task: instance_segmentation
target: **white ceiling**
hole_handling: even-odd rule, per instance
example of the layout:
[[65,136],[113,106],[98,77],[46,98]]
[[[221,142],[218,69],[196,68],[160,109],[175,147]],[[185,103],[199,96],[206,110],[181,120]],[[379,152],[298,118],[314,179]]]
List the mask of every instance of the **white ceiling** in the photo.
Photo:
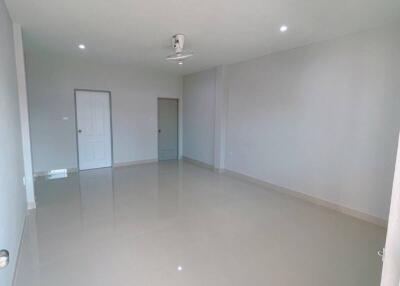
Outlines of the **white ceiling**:
[[[92,60],[99,61],[133,64],[181,74],[185,74],[205,69],[216,65],[237,62],[263,55],[280,50],[287,49],[394,22],[400,20],[400,0],[395,0],[5,0],[15,22],[19,23],[23,26],[25,46],[28,51],[42,50],[88,58]],[[186,37],[186,47],[195,51],[195,57],[182,66],[164,61],[165,56],[171,53],[170,38],[174,33],[184,33]],[[278,29],[283,23],[289,26],[289,31],[282,35]],[[77,47],[78,43],[84,43],[88,48],[81,52]]]

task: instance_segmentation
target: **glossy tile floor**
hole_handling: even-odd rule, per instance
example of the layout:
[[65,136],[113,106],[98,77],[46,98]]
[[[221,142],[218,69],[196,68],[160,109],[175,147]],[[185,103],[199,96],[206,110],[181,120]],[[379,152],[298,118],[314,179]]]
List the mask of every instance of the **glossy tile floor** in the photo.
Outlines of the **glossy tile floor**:
[[46,180],[42,179],[37,182],[38,207],[27,219],[15,284],[19,286],[156,285],[171,286],[186,285],[290,285],[305,286],[320,285],[327,286],[346,285],[375,286],[379,285],[381,262],[376,253],[384,244],[385,229],[352,218],[281,193],[264,189],[258,186],[187,163],[173,161],[113,169],[103,169],[81,172],[64,179]]

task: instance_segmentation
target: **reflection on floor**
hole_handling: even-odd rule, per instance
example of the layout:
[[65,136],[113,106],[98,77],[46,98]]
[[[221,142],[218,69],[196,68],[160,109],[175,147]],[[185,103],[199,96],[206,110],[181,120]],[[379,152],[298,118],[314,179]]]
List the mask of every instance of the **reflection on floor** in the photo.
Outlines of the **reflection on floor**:
[[385,233],[384,229],[283,194],[267,190],[243,181],[186,163],[173,161],[113,169],[100,169],[82,172],[64,179],[48,180],[41,179],[37,182],[38,208],[27,217],[15,285],[23,286],[154,285],[172,286],[187,285],[299,285],[310,286],[379,285],[381,262],[375,252],[383,246]]

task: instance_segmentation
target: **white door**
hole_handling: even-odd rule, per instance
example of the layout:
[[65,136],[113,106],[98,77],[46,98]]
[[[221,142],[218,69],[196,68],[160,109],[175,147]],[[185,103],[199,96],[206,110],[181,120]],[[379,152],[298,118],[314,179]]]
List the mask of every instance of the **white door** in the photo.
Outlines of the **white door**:
[[176,160],[178,157],[178,99],[158,99],[158,160]]
[[[400,285],[400,216],[400,145],[399,145],[397,153],[396,165],[395,170],[391,201],[390,212],[389,218],[387,235],[384,256],[382,276],[381,282],[381,286],[396,286]],[[399,140],[400,143],[400,137]]]
[[108,92],[94,91],[87,91],[77,90],[75,94],[76,98],[77,135],[78,141],[78,149],[79,169],[82,170],[106,167],[110,167],[112,164],[111,129],[110,110],[110,95]]

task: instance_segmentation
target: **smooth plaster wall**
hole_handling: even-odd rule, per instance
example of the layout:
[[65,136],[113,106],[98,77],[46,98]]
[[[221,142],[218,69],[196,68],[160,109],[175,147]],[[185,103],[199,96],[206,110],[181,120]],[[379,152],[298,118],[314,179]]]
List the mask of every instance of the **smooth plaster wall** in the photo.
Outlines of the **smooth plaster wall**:
[[12,21],[9,16],[3,0],[0,0],[0,245],[0,249],[7,249],[10,253],[10,264],[5,268],[0,270],[0,285],[5,286],[11,286],[17,260],[26,211],[26,201],[25,190],[22,179],[24,175],[22,151],[22,144],[20,122],[16,69]]
[[214,165],[214,137],[215,115],[216,89],[216,69],[215,68],[197,73],[184,76],[183,81],[183,156],[205,163],[209,165]]
[[400,121],[400,34],[397,27],[384,27],[379,29],[358,33],[341,38],[283,52],[228,66],[227,85],[229,91],[226,150],[226,168],[259,179],[385,219],[388,215]]
[[[28,53],[26,57],[28,94],[34,171],[39,172],[63,168],[77,168],[77,153],[75,127],[74,89],[109,90],[112,94],[113,155],[115,164],[137,161],[157,159],[157,97],[180,98],[182,93],[182,77],[175,75],[171,75],[123,65],[114,65],[93,63],[77,58],[70,58],[44,53]],[[65,116],[69,120],[62,120]]]

